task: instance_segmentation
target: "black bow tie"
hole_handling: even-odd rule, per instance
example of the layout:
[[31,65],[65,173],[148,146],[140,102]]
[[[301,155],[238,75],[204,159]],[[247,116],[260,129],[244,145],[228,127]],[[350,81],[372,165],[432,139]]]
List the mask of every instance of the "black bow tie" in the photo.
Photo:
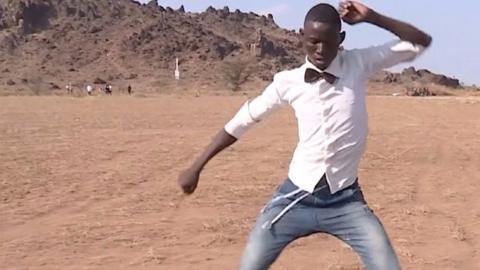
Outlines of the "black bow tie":
[[320,72],[316,70],[311,68],[307,68],[305,72],[304,79],[306,83],[314,83],[321,79],[323,79],[328,82],[328,83],[333,85],[337,81],[337,77],[329,73],[325,72]]

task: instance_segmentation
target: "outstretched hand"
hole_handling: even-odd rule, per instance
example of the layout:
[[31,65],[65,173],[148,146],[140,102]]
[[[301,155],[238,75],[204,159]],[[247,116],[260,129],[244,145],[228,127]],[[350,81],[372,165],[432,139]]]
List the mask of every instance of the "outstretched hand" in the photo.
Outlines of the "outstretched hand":
[[198,185],[200,172],[199,170],[195,170],[190,168],[182,172],[179,176],[177,181],[185,194],[192,194],[196,189]]
[[339,5],[338,11],[343,21],[351,25],[357,24],[357,23],[369,21],[374,13],[370,8],[358,2],[354,1],[342,1]]

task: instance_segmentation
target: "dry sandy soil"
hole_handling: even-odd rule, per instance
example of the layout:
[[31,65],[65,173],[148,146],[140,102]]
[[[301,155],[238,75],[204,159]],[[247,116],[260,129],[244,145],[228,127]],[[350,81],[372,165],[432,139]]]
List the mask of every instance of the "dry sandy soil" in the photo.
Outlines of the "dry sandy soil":
[[[147,98],[114,96],[78,98],[60,97],[0,97],[0,269],[235,269],[249,230],[259,210],[286,175],[288,163],[296,141],[296,124],[291,111],[287,110],[278,113],[249,132],[243,140],[211,162],[205,170],[197,193],[190,197],[184,197],[176,186],[176,176],[182,168],[186,168],[211,137],[234,113],[247,97],[212,97],[160,96]],[[360,178],[367,200],[382,220],[390,235],[405,269],[480,269],[480,98],[445,98],[421,99],[396,97],[369,97],[370,133],[367,152],[361,165]],[[283,254],[272,269],[362,269],[359,259],[347,246],[330,236],[317,235],[295,242]]]

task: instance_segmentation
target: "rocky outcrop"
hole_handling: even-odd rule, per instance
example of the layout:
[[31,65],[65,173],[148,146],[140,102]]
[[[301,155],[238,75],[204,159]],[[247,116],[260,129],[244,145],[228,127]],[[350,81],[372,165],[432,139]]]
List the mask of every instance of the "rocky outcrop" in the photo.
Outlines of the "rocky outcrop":
[[372,80],[376,82],[381,82],[389,84],[402,84],[406,85],[421,84],[429,85],[427,84],[434,84],[444,86],[450,88],[456,89],[463,88],[459,80],[454,78],[439,74],[436,74],[428,70],[424,69],[416,70],[413,66],[405,69],[399,73],[394,73],[386,71],[383,71],[375,75]]

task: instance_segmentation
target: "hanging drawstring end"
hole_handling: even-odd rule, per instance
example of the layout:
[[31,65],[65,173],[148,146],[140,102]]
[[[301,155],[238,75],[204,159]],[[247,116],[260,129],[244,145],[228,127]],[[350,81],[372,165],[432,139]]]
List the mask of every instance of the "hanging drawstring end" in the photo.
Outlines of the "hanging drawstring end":
[[[274,224],[278,222],[290,209],[310,195],[310,193],[306,192],[306,193],[299,197],[289,204],[278,214],[271,220],[266,221],[262,226],[263,229],[266,229],[271,230]],[[287,199],[291,197],[296,195],[302,191],[301,189],[298,189],[285,195],[280,196],[275,198],[268,204],[262,209],[262,213],[266,210],[267,206],[281,199]],[[321,187],[316,189],[312,192],[312,194],[321,190],[327,187],[327,185],[325,185]]]

